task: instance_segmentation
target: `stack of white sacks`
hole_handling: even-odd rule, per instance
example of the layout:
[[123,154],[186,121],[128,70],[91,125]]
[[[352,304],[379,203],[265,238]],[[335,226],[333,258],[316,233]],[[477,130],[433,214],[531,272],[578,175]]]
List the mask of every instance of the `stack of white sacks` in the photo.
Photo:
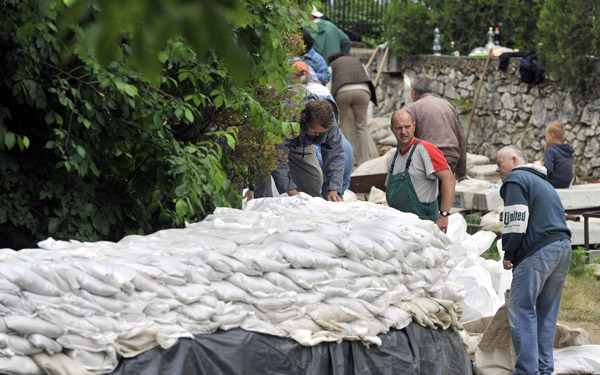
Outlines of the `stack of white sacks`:
[[484,260],[478,256],[489,247],[496,236],[489,231],[468,236],[462,215],[452,215],[448,234],[442,233],[433,222],[419,220],[416,216],[368,202],[334,203],[301,195],[293,198],[256,199],[247,203],[244,210],[220,208],[203,221],[180,229],[163,230],[147,236],[129,236],[116,243],[43,240],[37,249],[0,249],[0,373],[37,374],[48,372],[71,374],[106,373],[113,371],[120,357],[132,357],[157,345],[169,349],[179,338],[239,327],[251,331],[292,338],[304,345],[314,345],[326,341],[359,340],[368,345],[381,343],[377,335],[407,326],[413,319],[432,328],[460,328],[459,315],[464,321],[492,315],[503,302],[502,294],[510,278],[498,262]]

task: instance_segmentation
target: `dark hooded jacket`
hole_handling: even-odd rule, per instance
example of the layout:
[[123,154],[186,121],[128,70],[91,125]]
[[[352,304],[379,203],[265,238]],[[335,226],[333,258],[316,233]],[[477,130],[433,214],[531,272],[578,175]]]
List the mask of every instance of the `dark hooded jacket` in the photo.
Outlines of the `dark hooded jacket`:
[[547,170],[548,181],[556,188],[568,188],[573,180],[573,158],[574,150],[570,145],[561,143],[552,143],[544,152],[544,165]]
[[505,252],[504,259],[511,261],[515,267],[525,258],[532,255],[538,250],[556,241],[563,239],[570,239],[571,233],[566,224],[564,209],[558,193],[547,180],[546,175],[541,167],[535,167],[529,165],[515,167],[506,177],[499,193],[504,201],[504,210],[501,216],[503,225],[502,238],[502,247]]
[[[306,103],[313,100],[322,99],[326,99],[330,101],[334,110],[334,122],[326,131],[317,136],[311,136],[306,133],[304,129],[305,124],[300,123],[300,130],[298,134],[293,134],[291,139],[287,139],[282,143],[276,146],[276,149],[281,150],[285,156],[289,154],[289,145],[298,146],[321,145],[321,151],[323,158],[323,173],[327,177],[328,185],[327,190],[342,191],[343,178],[345,158],[345,153],[342,141],[342,132],[339,126],[339,111],[335,102],[330,94],[322,94],[312,92],[307,90],[303,101]],[[292,180],[288,163],[279,160],[276,170],[272,171],[272,176],[278,191],[281,193],[298,188]]]

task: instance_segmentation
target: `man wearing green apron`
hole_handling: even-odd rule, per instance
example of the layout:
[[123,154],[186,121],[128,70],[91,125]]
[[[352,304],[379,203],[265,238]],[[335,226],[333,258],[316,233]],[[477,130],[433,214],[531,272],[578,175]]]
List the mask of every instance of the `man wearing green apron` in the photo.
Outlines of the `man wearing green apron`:
[[[389,173],[386,182],[386,198],[388,205],[401,211],[414,213],[422,219],[434,221],[442,231],[446,232],[448,224],[448,218],[455,191],[455,178],[448,165],[441,150],[430,143],[414,137],[415,123],[410,114],[405,110],[400,110],[392,113],[391,128],[398,142],[398,149],[391,159],[388,169]],[[438,206],[437,198],[439,190],[437,181],[441,181],[441,202]]]

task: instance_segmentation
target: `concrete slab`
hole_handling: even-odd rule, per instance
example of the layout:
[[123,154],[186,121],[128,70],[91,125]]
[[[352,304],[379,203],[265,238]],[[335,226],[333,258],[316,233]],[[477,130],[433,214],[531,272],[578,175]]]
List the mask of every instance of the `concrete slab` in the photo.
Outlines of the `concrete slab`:
[[455,197],[453,203],[453,207],[468,210],[493,211],[499,206],[504,205],[499,193],[499,186],[486,180],[476,179],[466,179],[456,184],[455,189]]
[[[567,224],[572,233],[571,239],[572,245],[579,245],[584,246],[584,224],[582,220],[578,222],[571,221],[567,221]],[[590,244],[600,244],[600,218],[589,218],[589,240]]]
[[470,177],[495,183],[500,179],[500,175],[496,171],[497,166],[494,164],[480,164],[478,165],[474,165],[468,169],[467,174]]
[[566,210],[576,210],[600,206],[600,184],[596,183],[592,184],[574,185],[566,189],[556,189]]
[[468,153],[467,154],[467,166],[474,165],[472,166],[479,165],[483,165],[490,164],[490,160],[487,156]]

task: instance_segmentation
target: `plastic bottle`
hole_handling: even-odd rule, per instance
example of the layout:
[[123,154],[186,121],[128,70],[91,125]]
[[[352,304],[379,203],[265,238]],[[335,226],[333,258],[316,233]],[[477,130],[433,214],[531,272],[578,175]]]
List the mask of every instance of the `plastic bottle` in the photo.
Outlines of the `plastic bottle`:
[[440,56],[441,54],[440,35],[439,29],[437,25],[434,30],[433,50],[433,54],[437,56]]
[[499,27],[496,27],[494,33],[494,44],[496,45],[500,45],[500,36]]
[[494,44],[494,36],[493,27],[489,27],[489,29],[487,33],[487,42],[485,46],[485,50],[489,53],[489,51],[493,48]]
[[460,55],[459,51],[455,48],[455,42],[453,41],[451,41],[451,55],[454,56],[458,56]]

